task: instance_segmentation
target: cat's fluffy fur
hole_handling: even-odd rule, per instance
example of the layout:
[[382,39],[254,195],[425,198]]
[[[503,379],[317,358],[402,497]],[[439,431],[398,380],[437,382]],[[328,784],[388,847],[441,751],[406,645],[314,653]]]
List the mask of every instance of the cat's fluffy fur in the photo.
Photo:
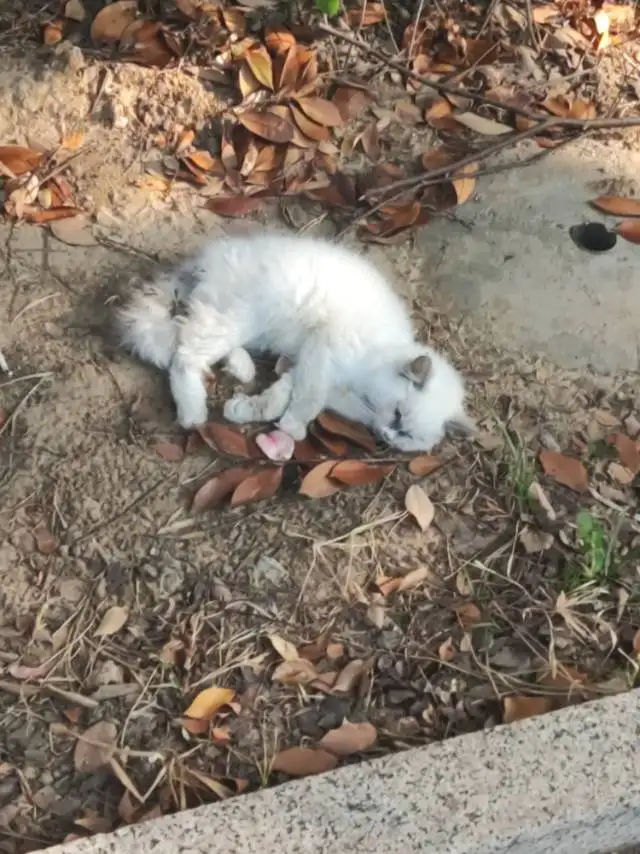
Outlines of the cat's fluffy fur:
[[[209,367],[224,360],[229,371],[245,384],[254,378],[255,368],[249,351],[264,351],[288,357],[294,366],[259,396],[235,395],[225,405],[224,416],[233,422],[278,421],[281,429],[296,439],[304,438],[307,426],[325,407],[370,426],[385,442],[404,450],[428,450],[442,439],[448,427],[469,430],[472,425],[464,410],[462,378],[443,356],[415,341],[407,309],[379,271],[361,256],[336,245],[315,239],[269,233],[213,239],[195,256],[140,290],[119,313],[121,341],[143,359],[167,370],[180,424],[189,429],[207,420],[207,400],[203,378]],[[181,316],[175,314],[176,303],[184,306]]]

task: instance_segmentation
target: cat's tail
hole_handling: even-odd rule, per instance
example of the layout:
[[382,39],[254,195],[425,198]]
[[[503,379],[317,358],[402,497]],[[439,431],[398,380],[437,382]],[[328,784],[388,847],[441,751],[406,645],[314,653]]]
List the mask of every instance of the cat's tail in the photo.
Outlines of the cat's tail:
[[174,316],[177,303],[184,295],[179,280],[173,276],[167,275],[140,286],[124,306],[118,310],[116,319],[119,342],[143,360],[164,369],[169,368],[177,343],[177,327]]

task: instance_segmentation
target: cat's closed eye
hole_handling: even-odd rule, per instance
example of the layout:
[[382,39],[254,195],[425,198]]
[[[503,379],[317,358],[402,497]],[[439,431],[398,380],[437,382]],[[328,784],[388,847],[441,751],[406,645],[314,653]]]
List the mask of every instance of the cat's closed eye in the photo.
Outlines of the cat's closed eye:
[[398,436],[405,437],[410,437],[410,432],[402,428],[403,418],[403,414],[399,407],[395,407],[394,416],[392,423],[391,421],[390,429],[394,431]]

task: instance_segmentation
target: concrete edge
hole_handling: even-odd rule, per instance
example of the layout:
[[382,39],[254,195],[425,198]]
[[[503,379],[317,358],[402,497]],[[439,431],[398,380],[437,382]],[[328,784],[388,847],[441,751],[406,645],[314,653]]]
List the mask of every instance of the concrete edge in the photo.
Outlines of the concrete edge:
[[412,852],[447,854],[604,854],[640,841],[640,690],[509,725],[456,738],[244,796],[47,850],[49,854],[207,854],[215,851],[242,854],[319,854],[343,850],[349,854],[408,854]]

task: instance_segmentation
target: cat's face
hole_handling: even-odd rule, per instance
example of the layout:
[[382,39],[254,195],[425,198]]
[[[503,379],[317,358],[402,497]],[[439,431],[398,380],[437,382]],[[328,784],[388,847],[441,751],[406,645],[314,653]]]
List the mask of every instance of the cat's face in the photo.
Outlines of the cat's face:
[[369,422],[374,431],[389,445],[404,451],[428,451],[441,441],[445,435],[473,433],[475,426],[472,420],[464,411],[464,388],[460,375],[442,356],[430,350],[426,350],[401,363],[395,362],[385,368],[378,374],[375,384],[370,389],[365,402],[369,411]]

